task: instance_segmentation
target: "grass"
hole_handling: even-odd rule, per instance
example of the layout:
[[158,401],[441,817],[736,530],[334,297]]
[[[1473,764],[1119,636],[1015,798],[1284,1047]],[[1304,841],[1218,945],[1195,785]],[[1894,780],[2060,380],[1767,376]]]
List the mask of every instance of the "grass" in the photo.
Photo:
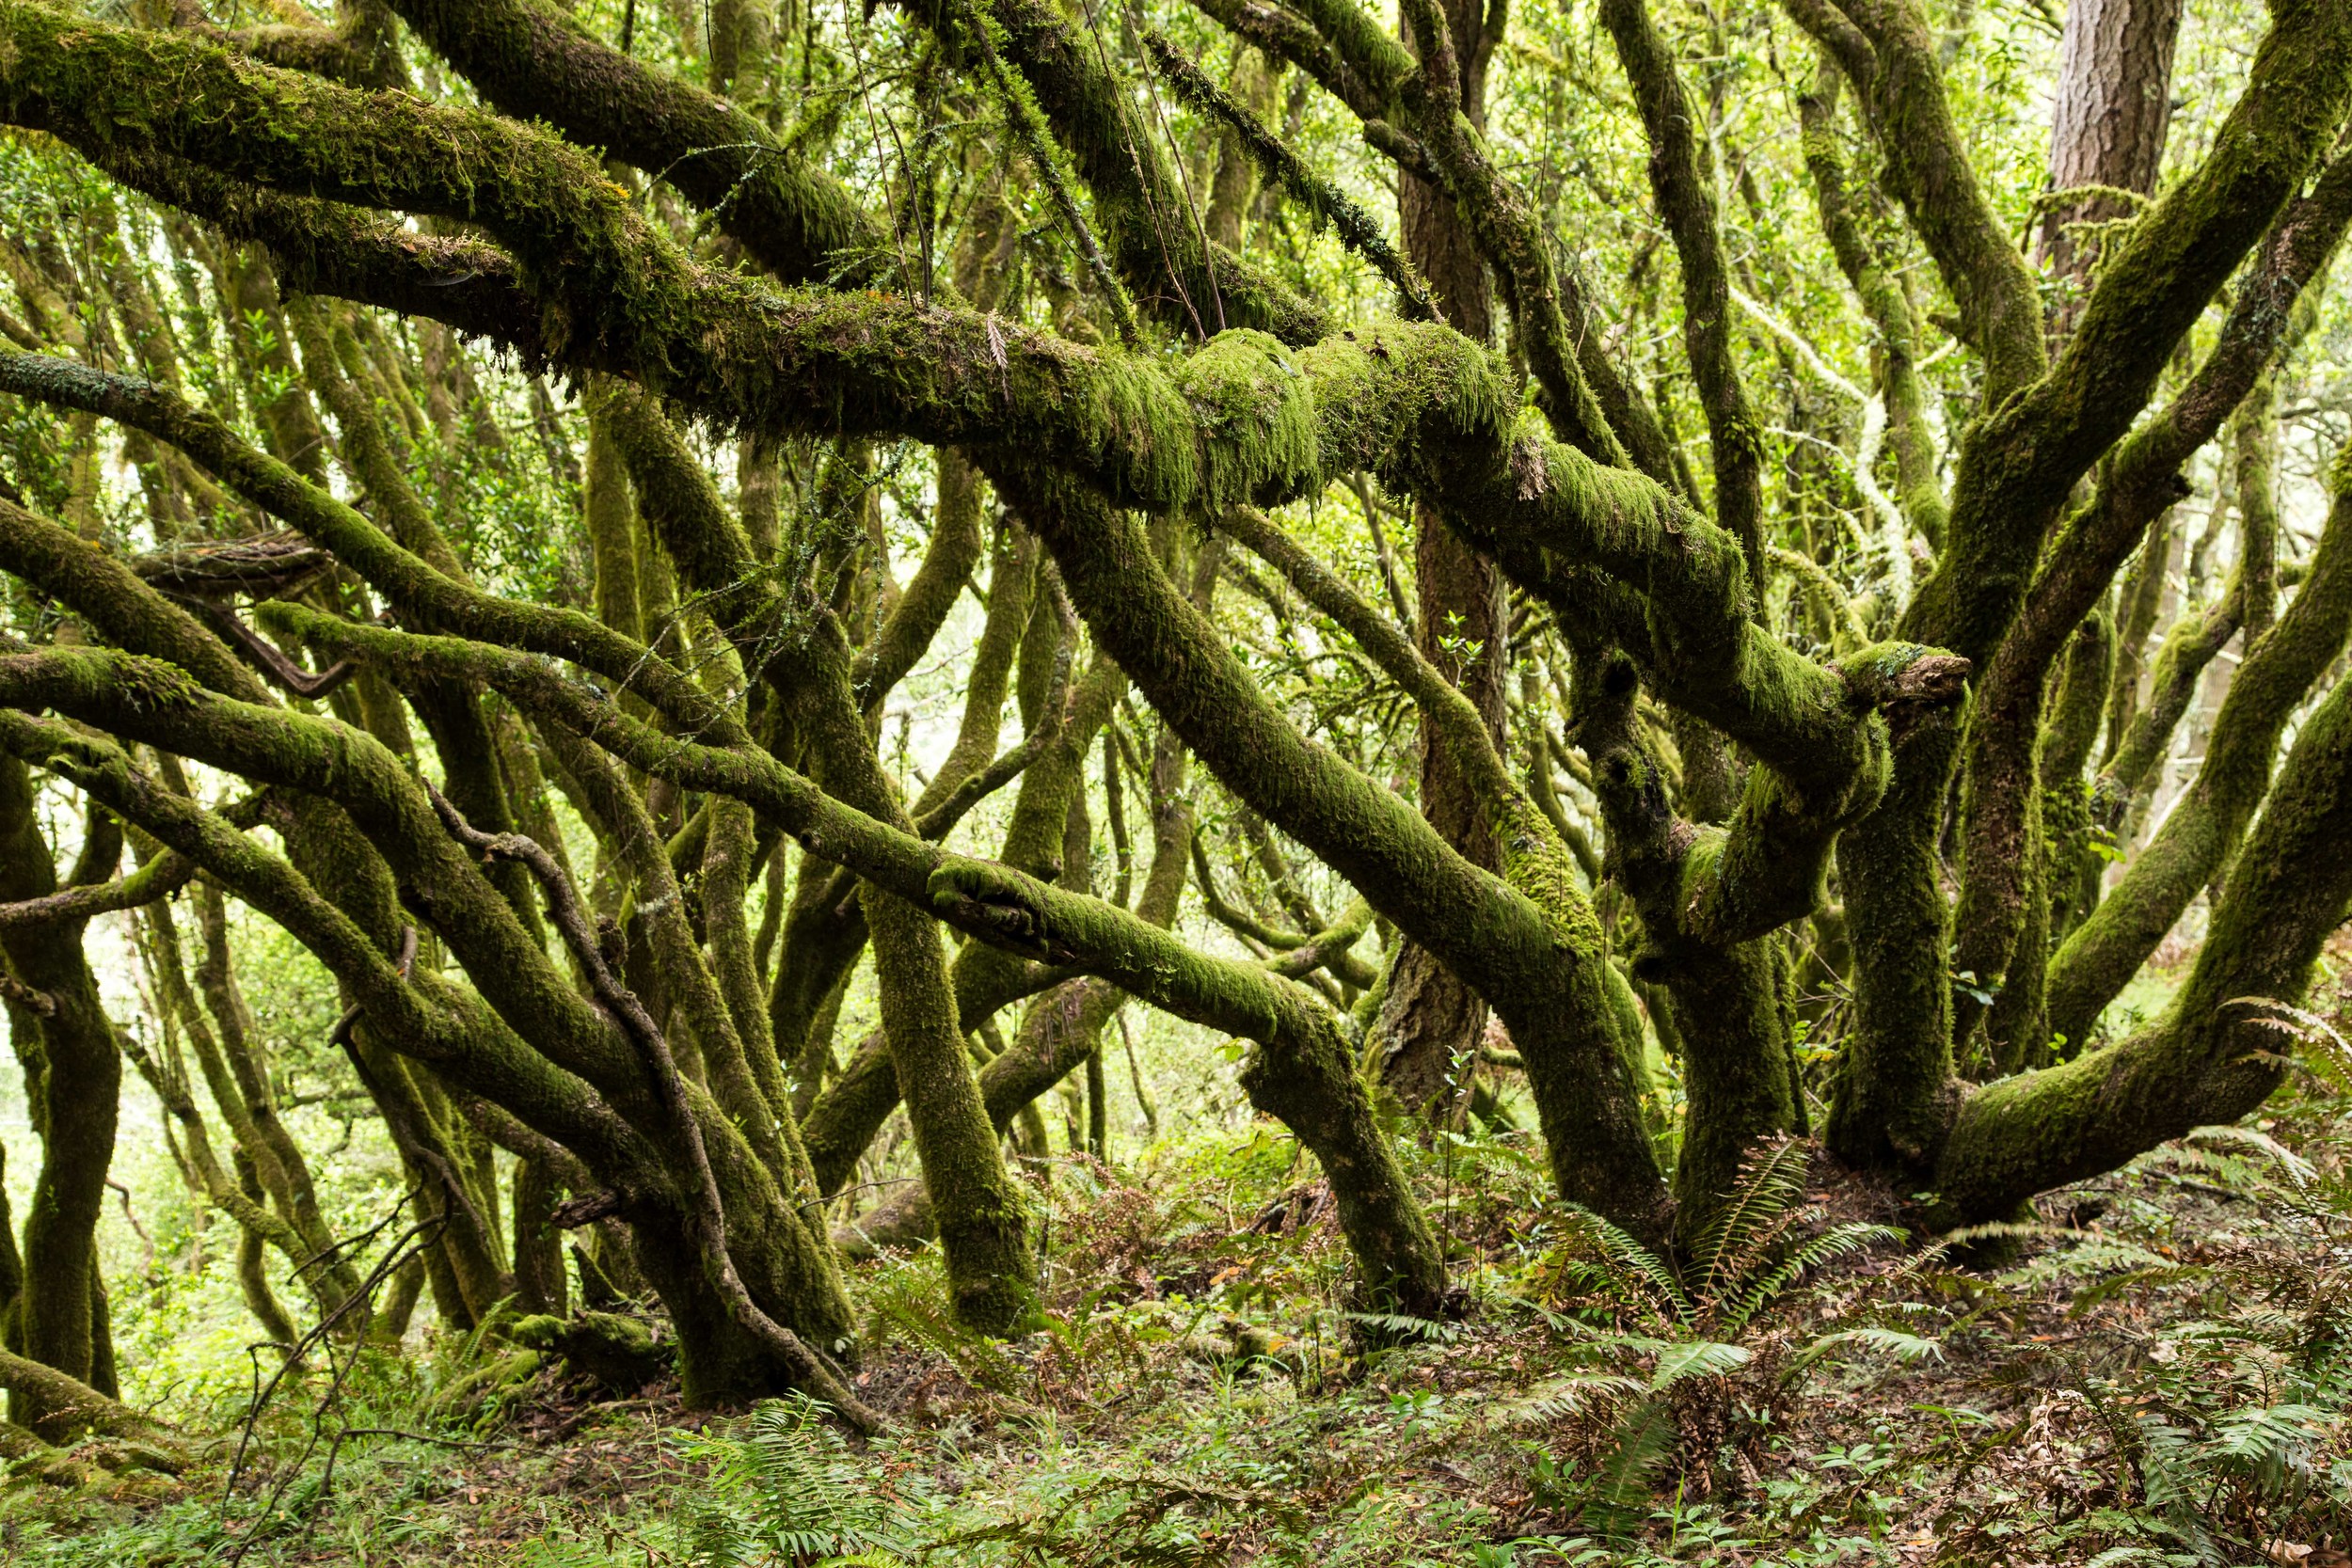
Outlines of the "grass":
[[211,1447],[184,1478],[124,1469],[75,1489],[18,1473],[0,1491],[0,1563],[794,1564],[1436,1563],[1546,1568],[1554,1563],[2321,1563],[2352,1534],[2351,1308],[2352,1111],[2305,1085],[2242,1129],[2211,1131],[2042,1203],[2058,1221],[1974,1241],[1966,1260],[1887,1238],[1892,1201],[1786,1150],[1752,1236],[1757,1261],[1812,1247],[1821,1260],[1739,1313],[1677,1295],[1581,1215],[1545,1202],[1540,1167],[1521,1136],[1466,1135],[1414,1158],[1440,1214],[1468,1305],[1460,1323],[1367,1318],[1349,1312],[1343,1255],[1308,1162],[1265,1126],[1163,1149],[1123,1173],[1077,1161],[1043,1166],[1051,1263],[1035,1332],[1002,1344],[954,1328],[930,1256],[864,1265],[856,1285],[870,1322],[863,1390],[901,1423],[885,1440],[855,1445],[803,1404],[691,1415],[668,1389],[601,1389],[556,1363],[486,1402],[452,1407],[433,1397],[497,1350],[444,1341],[362,1361],[311,1441],[314,1402],[289,1396],[264,1414],[245,1479],[228,1489],[238,1410],[214,1385],[167,1411]]

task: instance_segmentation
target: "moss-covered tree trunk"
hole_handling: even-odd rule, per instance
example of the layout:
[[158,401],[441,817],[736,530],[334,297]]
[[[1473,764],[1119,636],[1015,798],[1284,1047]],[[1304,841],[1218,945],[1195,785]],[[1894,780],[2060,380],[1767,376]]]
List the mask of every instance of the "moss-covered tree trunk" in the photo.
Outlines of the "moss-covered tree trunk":
[[[115,1393],[95,1238],[115,1144],[120,1069],[120,1053],[82,948],[83,920],[65,920],[39,926],[0,927],[0,950],[11,981],[8,1018],[43,1155],[24,1218],[21,1285],[8,1326],[8,1342],[23,1354],[110,1395]],[[32,775],[19,759],[0,756],[0,901],[12,902],[52,894],[59,887],[52,852],[38,821]],[[105,812],[92,810],[71,883],[100,882],[110,877],[123,847],[120,826]],[[11,1418],[56,1442],[78,1429],[72,1415],[45,1407],[38,1386],[11,1389]]]

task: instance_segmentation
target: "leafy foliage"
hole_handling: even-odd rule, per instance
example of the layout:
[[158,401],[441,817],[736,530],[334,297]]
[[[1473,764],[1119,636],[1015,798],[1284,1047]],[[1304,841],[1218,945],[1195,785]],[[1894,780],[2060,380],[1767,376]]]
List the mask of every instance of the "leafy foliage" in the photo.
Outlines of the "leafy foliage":
[[751,1568],[765,1564],[790,1564],[794,1568],[895,1568],[904,1539],[904,1522],[871,1485],[870,1472],[857,1463],[823,1406],[803,1395],[760,1405],[739,1435],[684,1440],[688,1457],[710,1465],[709,1486],[691,1499],[683,1527],[693,1568]]

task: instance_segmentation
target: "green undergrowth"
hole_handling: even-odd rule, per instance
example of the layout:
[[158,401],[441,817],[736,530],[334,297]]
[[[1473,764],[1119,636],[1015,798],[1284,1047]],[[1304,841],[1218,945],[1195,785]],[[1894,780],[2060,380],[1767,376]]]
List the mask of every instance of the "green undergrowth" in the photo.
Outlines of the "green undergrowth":
[[882,1439],[856,1440],[804,1400],[695,1415],[663,1383],[616,1389],[564,1359],[474,1336],[358,1354],[335,1392],[324,1356],[246,1431],[217,1381],[160,1407],[197,1441],[199,1465],[180,1479],[125,1467],[72,1487],[22,1462],[0,1489],[0,1560],[24,1564],[425,1562],[542,1565],[1395,1563],[2233,1563],[2301,1560],[2297,1549],[2352,1538],[2352,1113],[2338,1085],[2301,1077],[2247,1125],[2203,1131],[2111,1177],[2044,1197],[2040,1219],[1923,1245],[1902,1235],[1906,1199],[1842,1180],[1803,1143],[1756,1150],[1719,1227],[1677,1264],[1545,1196],[1544,1161],[1527,1134],[1482,1128],[1407,1146],[1461,1287],[1460,1316],[1441,1323],[1383,1314],[1350,1296],[1345,1250],[1312,1164],[1270,1124],[1161,1147],[1119,1169],[1074,1158],[1035,1164],[1050,1259],[1030,1333],[995,1342],[956,1326],[934,1256],[886,1258],[855,1276],[867,1349],[859,1391],[898,1423]]

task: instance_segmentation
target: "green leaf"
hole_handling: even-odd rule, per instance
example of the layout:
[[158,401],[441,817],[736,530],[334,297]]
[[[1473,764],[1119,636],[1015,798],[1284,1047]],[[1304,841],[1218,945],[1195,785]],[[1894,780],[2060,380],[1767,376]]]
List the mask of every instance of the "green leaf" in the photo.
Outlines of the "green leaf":
[[1688,1378],[1721,1375],[1751,1362],[1754,1354],[1744,1347],[1724,1342],[1700,1339],[1673,1344],[1660,1354],[1651,1381],[1652,1389],[1660,1392]]

